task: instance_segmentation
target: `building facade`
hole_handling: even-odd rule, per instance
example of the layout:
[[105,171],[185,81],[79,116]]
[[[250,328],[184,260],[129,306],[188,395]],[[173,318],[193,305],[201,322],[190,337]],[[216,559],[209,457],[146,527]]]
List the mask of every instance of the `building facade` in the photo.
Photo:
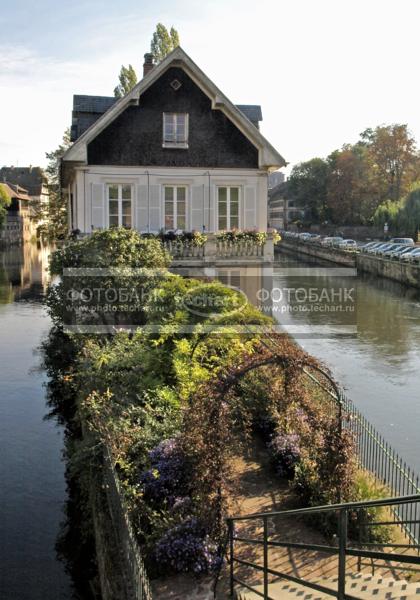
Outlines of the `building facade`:
[[253,229],[265,231],[267,227],[267,205],[268,173],[284,165],[284,160],[259,131],[259,122],[262,118],[260,106],[233,105],[179,46],[158,65],[154,67],[147,54],[143,79],[122,99],[75,95],[72,128],[73,145],[62,158],[62,187],[68,198],[71,229],[86,233],[109,227],[132,227],[141,232],[155,232],[172,230],[213,232],[234,229]]

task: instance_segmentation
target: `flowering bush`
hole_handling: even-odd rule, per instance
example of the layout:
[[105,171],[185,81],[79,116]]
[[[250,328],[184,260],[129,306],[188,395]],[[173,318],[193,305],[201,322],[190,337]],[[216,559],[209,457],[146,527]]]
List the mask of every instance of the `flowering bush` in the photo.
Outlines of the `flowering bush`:
[[199,575],[214,571],[220,564],[221,560],[216,543],[208,536],[205,529],[196,518],[191,518],[168,530],[158,542],[156,546],[156,558],[161,568],[168,569],[173,572],[193,572]]
[[300,440],[298,435],[294,433],[288,434],[278,431],[273,436],[268,446],[270,452],[278,474],[283,477],[292,478],[294,474],[296,464],[300,461],[301,455],[300,444]]
[[161,506],[169,507],[179,510],[185,509],[189,502],[189,484],[186,464],[184,455],[176,439],[167,439],[162,442],[149,453],[149,457],[151,465],[150,469],[143,473],[140,478],[141,482],[143,486],[144,496],[147,501],[155,506]]
[[260,246],[264,245],[267,239],[267,233],[254,230],[243,230],[233,229],[228,231],[221,231],[217,233],[216,237],[218,241],[238,243],[242,241],[250,241],[255,243]]
[[168,231],[163,231],[158,234],[159,239],[163,241],[174,241],[182,245],[190,244],[191,245],[200,247],[204,245],[207,240],[207,236],[203,233],[199,231],[186,232],[173,230]]

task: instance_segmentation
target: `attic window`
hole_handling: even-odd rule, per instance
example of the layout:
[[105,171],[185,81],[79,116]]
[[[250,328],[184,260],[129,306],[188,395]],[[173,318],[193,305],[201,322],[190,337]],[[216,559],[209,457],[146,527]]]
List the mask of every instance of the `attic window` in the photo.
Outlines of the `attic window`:
[[176,91],[178,91],[182,85],[181,82],[178,81],[180,80],[174,79],[170,84],[172,88]]
[[163,113],[163,147],[168,148],[188,148],[188,137],[189,121],[187,113]]

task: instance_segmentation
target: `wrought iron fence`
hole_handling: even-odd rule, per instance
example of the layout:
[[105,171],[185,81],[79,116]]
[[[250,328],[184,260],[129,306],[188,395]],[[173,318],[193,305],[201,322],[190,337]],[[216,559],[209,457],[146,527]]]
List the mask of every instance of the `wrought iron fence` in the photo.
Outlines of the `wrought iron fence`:
[[[337,407],[341,416],[342,426],[354,433],[357,449],[357,458],[359,466],[373,474],[379,482],[388,489],[390,495],[400,496],[420,494],[420,477],[399,455],[345,394],[342,389],[335,385],[333,392],[311,373],[303,369],[304,374],[313,382],[323,389]],[[395,522],[400,523],[411,544],[418,546],[420,542],[420,505],[399,503],[393,511]],[[276,342],[271,336],[267,336],[263,342],[271,351],[276,352]]]
[[152,600],[151,588],[144,565],[140,549],[136,540],[124,501],[119,479],[114,467],[113,462],[108,449],[105,447],[103,459],[104,478],[107,501],[113,524],[124,567],[129,596],[134,600]]

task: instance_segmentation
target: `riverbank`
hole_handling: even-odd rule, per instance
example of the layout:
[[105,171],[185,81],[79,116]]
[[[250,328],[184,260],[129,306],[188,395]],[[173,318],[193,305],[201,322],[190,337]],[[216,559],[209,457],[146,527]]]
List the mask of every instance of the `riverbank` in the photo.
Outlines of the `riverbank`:
[[362,253],[353,253],[335,248],[331,248],[308,244],[301,242],[282,241],[276,253],[282,252],[282,249],[300,256],[305,256],[323,260],[338,265],[356,268],[360,272],[368,273],[383,278],[389,279],[405,285],[420,289],[420,265],[381,257]]

